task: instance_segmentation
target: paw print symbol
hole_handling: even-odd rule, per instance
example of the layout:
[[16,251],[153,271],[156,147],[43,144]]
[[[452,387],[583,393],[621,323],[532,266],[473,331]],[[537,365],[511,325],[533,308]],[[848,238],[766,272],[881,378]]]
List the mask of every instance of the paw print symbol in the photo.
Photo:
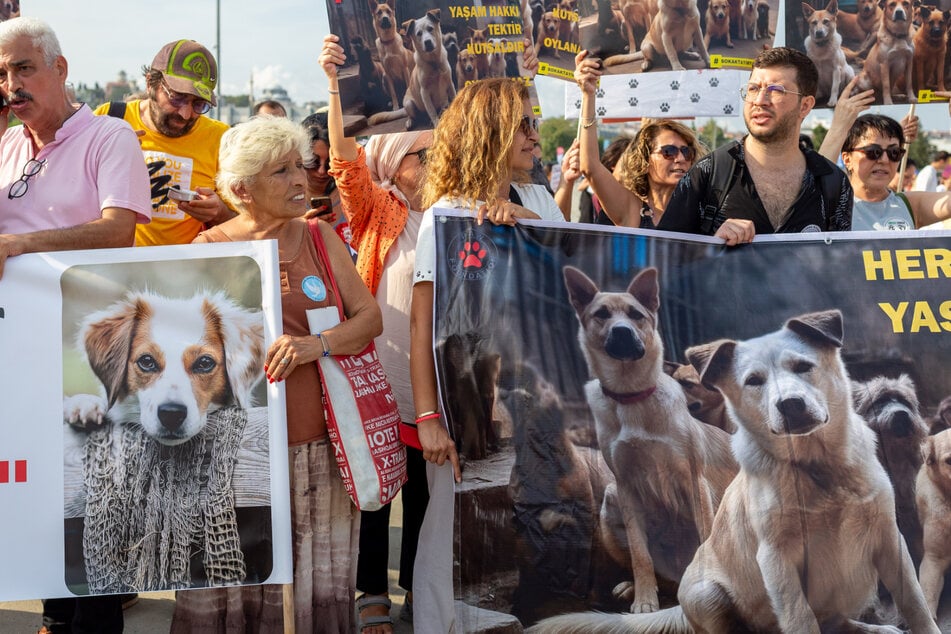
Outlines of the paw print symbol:
[[680,85],[679,82],[675,80],[671,82],[670,86],[671,90],[679,90]]
[[700,99],[700,95],[697,93],[692,93],[690,96],[690,101],[693,103],[698,103]]
[[715,77],[711,77],[709,81],[709,85],[712,87],[717,87],[719,84],[719,79]]
[[596,98],[603,98],[605,94],[603,89],[599,87],[596,91]]
[[633,89],[637,88],[639,84],[637,80],[638,79],[633,79],[633,78],[629,80],[628,84],[629,88]]
[[636,97],[632,97],[628,99],[628,102],[630,106],[635,107],[638,105],[638,100]]
[[579,99],[574,102],[576,110],[581,108],[581,100]]
[[669,103],[665,102],[662,102],[659,107],[661,111],[665,113],[669,111],[670,107]]
[[468,241],[464,243],[463,249],[459,251],[458,258],[461,262],[463,268],[482,268],[483,263],[486,256],[487,252],[478,241]]
[[724,106],[723,110],[724,114],[728,115],[732,114],[734,109],[732,105],[728,104]]
[[606,114],[606,110],[607,109],[600,105],[597,109],[597,116],[602,117]]

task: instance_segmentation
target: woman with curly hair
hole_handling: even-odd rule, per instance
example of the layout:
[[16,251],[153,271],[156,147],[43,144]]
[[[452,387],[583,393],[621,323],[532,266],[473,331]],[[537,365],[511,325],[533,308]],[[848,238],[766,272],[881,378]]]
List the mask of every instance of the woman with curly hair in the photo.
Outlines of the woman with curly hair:
[[595,115],[595,92],[600,74],[597,60],[587,59],[587,51],[582,51],[576,57],[575,78],[582,91],[580,143],[580,171],[588,180],[608,217],[618,226],[654,228],[658,223],[676,186],[698,158],[707,153],[693,132],[681,123],[667,119],[645,120],[635,139],[628,146],[615,167],[614,174],[600,163],[598,149],[598,136]]
[[437,266],[433,233],[433,207],[466,209],[478,214],[479,222],[486,218],[496,224],[514,224],[518,219],[533,218],[564,222],[564,217],[545,187],[529,183],[534,144],[538,139],[538,126],[525,84],[506,78],[477,81],[460,90],[435,127],[433,145],[427,154],[427,168],[422,194],[425,211],[418,237],[410,319],[411,333],[410,367],[417,428],[427,466],[430,500],[419,536],[422,548],[418,549],[413,583],[415,632],[445,634],[453,627],[453,481],[462,482],[456,447],[439,409],[433,351],[433,272]]

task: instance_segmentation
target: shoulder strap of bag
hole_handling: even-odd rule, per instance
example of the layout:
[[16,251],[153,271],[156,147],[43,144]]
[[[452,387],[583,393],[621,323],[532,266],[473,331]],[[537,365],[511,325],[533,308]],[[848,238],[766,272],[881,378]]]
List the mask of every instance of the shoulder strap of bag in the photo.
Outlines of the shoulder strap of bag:
[[307,222],[318,256],[324,267],[325,275],[333,291],[336,305],[338,310],[340,321],[344,321],[345,317],[343,310],[341,297],[339,291],[332,269],[329,257],[316,219],[310,219]]
[[127,105],[125,102],[110,101],[107,115],[115,118],[124,119],[126,111]]
[[706,235],[713,235],[717,227],[715,223],[718,214],[721,210],[728,190],[734,178],[736,161],[728,151],[725,159],[721,157],[718,161],[718,151],[713,151],[711,155],[712,167],[712,177],[708,191],[707,203],[701,211],[700,233]]

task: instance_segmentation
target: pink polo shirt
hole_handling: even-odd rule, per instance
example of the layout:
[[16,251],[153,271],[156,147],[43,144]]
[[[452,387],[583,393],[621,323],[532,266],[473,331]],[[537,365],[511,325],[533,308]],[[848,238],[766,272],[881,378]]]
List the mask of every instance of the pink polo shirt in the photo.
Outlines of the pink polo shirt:
[[[76,226],[101,218],[102,209],[113,207],[129,209],[137,213],[137,223],[148,223],[151,217],[151,203],[149,179],[136,135],[127,123],[117,118],[94,116],[88,106],[82,105],[58,130],[53,141],[45,145],[35,156],[31,136],[24,126],[9,127],[0,140],[0,233],[15,234]],[[12,199],[8,196],[12,184],[20,178],[26,165],[33,158],[47,161],[37,174],[29,179],[29,188],[23,197]]]

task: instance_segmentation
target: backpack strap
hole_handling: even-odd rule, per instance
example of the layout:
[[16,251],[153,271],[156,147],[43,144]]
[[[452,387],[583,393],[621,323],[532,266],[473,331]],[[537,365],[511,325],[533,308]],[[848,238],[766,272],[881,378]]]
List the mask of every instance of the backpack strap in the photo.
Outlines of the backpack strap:
[[825,225],[825,230],[829,230],[829,225],[839,202],[842,192],[842,170],[835,166],[826,173],[818,177],[821,194],[823,201],[821,211]]
[[109,102],[108,116],[115,117],[115,118],[124,119],[126,111],[127,104],[124,102],[114,101]]
[[712,165],[711,169],[712,177],[707,192],[707,201],[701,212],[700,233],[704,235],[713,235],[725,219],[725,214],[721,211],[727,193],[733,181],[735,174],[736,161],[729,151],[724,151],[725,157],[718,157],[719,151],[715,151],[710,154]]

